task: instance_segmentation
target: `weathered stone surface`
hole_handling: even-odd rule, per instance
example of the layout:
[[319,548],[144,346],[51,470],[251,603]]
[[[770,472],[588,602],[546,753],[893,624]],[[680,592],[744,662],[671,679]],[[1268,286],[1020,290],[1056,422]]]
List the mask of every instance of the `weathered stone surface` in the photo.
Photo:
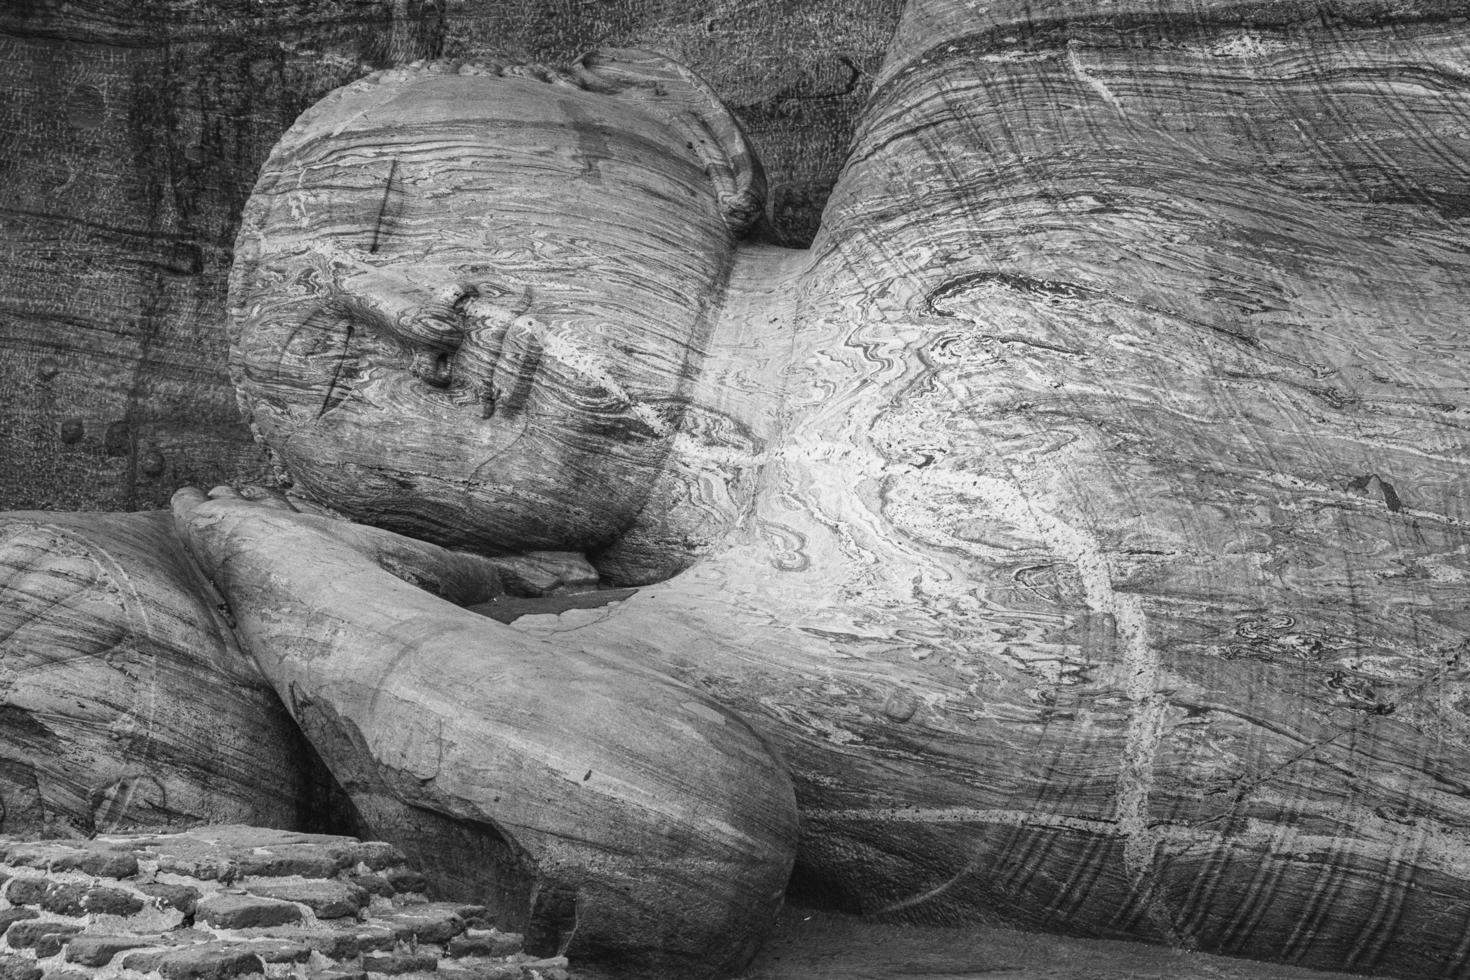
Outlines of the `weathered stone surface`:
[[438,956],[431,952],[404,952],[400,953],[379,953],[365,954],[362,960],[363,968],[370,974],[396,975],[415,972],[432,972],[437,966]]
[[25,908],[12,908],[8,909],[0,909],[0,936],[10,927],[10,925],[16,922],[37,918],[39,914],[33,910]]
[[226,980],[238,976],[264,973],[264,963],[248,946],[227,942],[216,942],[195,945],[164,952],[157,962],[157,969],[165,980]]
[[125,954],[121,961],[123,968],[145,973],[155,971],[158,967],[166,950],[157,949],[140,952],[133,952]]
[[12,905],[34,905],[39,906],[45,898],[47,890],[50,884],[45,878],[29,876],[13,878],[8,884],[5,891],[5,897]]
[[396,19],[389,0],[277,5],[230,0],[223,4],[188,2],[121,19],[103,5],[7,5],[0,15],[6,112],[5,187],[0,202],[6,300],[0,338],[10,356],[0,359],[0,380],[12,393],[0,431],[0,455],[11,462],[0,474],[0,495],[8,508],[135,509],[160,504],[181,480],[217,481],[265,472],[262,457],[239,422],[222,374],[222,343],[205,324],[216,323],[239,204],[264,153],[305,102],[391,58],[427,53],[413,37],[418,17]]
[[308,976],[313,980],[367,980],[367,973],[360,969],[333,967],[311,972]]
[[193,916],[200,893],[199,889],[191,886],[152,882],[144,882],[137,885],[140,891],[153,898],[160,907],[167,906],[175,909],[187,916]]
[[446,943],[466,929],[464,920],[458,913],[461,906],[451,903],[431,903],[423,905],[406,907],[380,917],[375,922],[393,930],[398,939],[427,943]]
[[265,964],[288,963],[300,963],[309,960],[314,947],[308,943],[291,941],[283,939],[255,939],[241,944],[242,948],[246,949],[258,956]]
[[[317,970],[324,966],[416,980],[433,980],[448,939],[466,935],[475,942],[455,954],[467,968],[505,967],[520,979],[519,938],[479,928],[488,912],[485,906],[455,902],[431,903],[415,893],[367,902],[368,893],[351,879],[375,876],[361,871],[372,864],[400,870],[403,856],[391,847],[338,836],[315,835],[240,826],[212,826],[174,834],[117,835],[83,845],[49,841],[18,844],[0,837],[0,860],[21,860],[32,872],[26,876],[43,911],[28,907],[0,908],[0,933],[13,926],[6,947],[29,951],[36,962],[63,955],[67,968],[49,970],[83,978],[126,972],[207,977],[255,967],[248,957],[255,956],[270,975]],[[115,865],[97,864],[98,877],[84,878],[72,862],[58,861],[58,856],[90,849],[134,857],[149,871],[159,855],[171,855],[212,875],[240,867],[245,857],[285,857],[294,863],[325,856],[336,877],[316,880],[293,877],[151,881],[120,880],[104,875]],[[247,924],[279,917],[281,907],[301,917],[269,927]],[[180,907],[201,910],[197,920],[182,928]],[[351,914],[335,918],[326,917],[338,905]],[[68,920],[57,919],[57,910],[73,914]],[[137,887],[144,895],[135,898],[127,889]],[[39,866],[49,868],[41,877],[33,873]]]
[[412,870],[402,867],[407,859],[403,852],[396,846],[386,841],[360,841],[346,845],[346,850],[349,861],[355,864],[361,864],[372,870],[409,875],[415,874]]
[[155,940],[136,936],[113,936],[89,934],[74,937],[67,945],[65,959],[70,962],[89,967],[105,967],[119,953],[136,948],[154,945]]
[[62,945],[72,936],[81,931],[83,927],[79,924],[38,919],[17,922],[11,925],[4,936],[11,947],[17,948],[34,949],[38,957],[42,958],[53,955],[60,951]]
[[[320,952],[324,956],[333,960],[348,960],[357,956],[362,948],[358,935],[354,931],[326,928],[304,928],[297,925],[242,929],[238,934],[244,940],[267,939],[287,942]],[[391,930],[382,930],[387,934],[389,947],[395,939]]]
[[242,884],[247,892],[264,897],[305,904],[321,919],[331,919],[354,916],[366,905],[369,895],[366,890],[349,882],[337,880],[301,880],[286,881],[255,881]]
[[241,825],[212,825],[185,832],[135,840],[158,865],[159,869],[211,880],[231,882],[248,875],[290,875],[303,874],[330,877],[355,861],[353,846],[359,844],[353,838]]
[[0,952],[0,980],[42,980],[43,971],[35,965],[35,961],[23,956]]
[[355,885],[370,895],[385,897],[392,897],[397,891],[390,879],[382,874],[354,874],[349,880]]
[[380,919],[371,924],[365,925],[355,925],[344,921],[341,925],[344,936],[350,936],[361,950],[368,951],[392,949],[398,941],[401,935],[413,936],[412,927],[405,933],[400,931],[404,923],[392,924],[385,924]]
[[241,875],[258,876],[283,876],[330,877],[350,863],[346,854],[340,850],[332,851],[306,846],[287,847],[267,849],[265,853],[241,854],[238,863]]
[[465,933],[452,939],[448,948],[451,955],[455,957],[474,956],[500,957],[520,952],[523,945],[523,937],[516,933],[506,933],[491,929],[468,929]]
[[144,907],[144,902],[131,892],[115,888],[74,884],[52,884],[46,890],[40,905],[46,911],[72,916],[88,914],[130,915],[139,911]]
[[1102,941],[1025,932],[976,924],[963,929],[915,926],[911,923],[877,923],[870,918],[824,912],[808,907],[791,906],[784,910],[776,933],[752,964],[747,980],[838,980],[909,976],[1030,980],[1280,980],[1350,980],[1359,975],[1323,972],[1276,963],[1225,957],[1134,942]]
[[11,848],[5,859],[11,865],[54,871],[75,870],[96,877],[127,878],[139,872],[136,857],[129,853],[120,852],[105,844],[81,847],[69,842],[64,844],[56,843],[21,845]]
[[390,883],[397,891],[406,892],[424,892],[428,886],[427,878],[420,872],[407,868],[394,868],[386,871],[385,875]]
[[519,963],[462,961],[442,965],[437,974],[445,980],[523,980],[527,973]]
[[524,976],[544,980],[569,980],[569,963],[566,957],[557,956],[537,959],[530,959],[520,964]]
[[[172,535],[166,514],[74,515],[32,513],[0,515],[0,681],[6,691],[0,717],[0,791],[7,833],[73,835],[79,827],[89,832],[238,820],[270,825],[291,823],[309,793],[298,736],[253,667],[233,651],[187,559]],[[73,860],[78,871],[121,875],[130,869],[127,857],[62,848],[51,854],[31,849],[34,861]]]
[[221,929],[251,928],[278,925],[302,920],[302,911],[292,903],[251,895],[222,892],[204,897],[196,903],[195,918]]
[[40,905],[43,910],[63,915],[76,916],[85,914],[88,887],[83,884],[48,882],[40,900]]

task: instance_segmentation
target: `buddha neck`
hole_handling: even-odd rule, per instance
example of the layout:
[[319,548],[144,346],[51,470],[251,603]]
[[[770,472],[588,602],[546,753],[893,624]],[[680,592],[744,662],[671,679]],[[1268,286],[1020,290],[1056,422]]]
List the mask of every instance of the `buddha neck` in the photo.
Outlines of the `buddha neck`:
[[665,465],[633,527],[616,543],[591,557],[606,580],[619,584],[642,584],[673,576],[713,549],[748,513],[767,454],[780,435],[784,378],[795,354],[795,306],[808,252],[765,245],[746,245],[738,249],[704,349],[697,358],[698,369],[691,381],[688,407],[679,431],[672,437]]
[[747,245],[737,250],[711,335],[691,387],[690,402],[696,411],[714,412],[736,423],[761,445],[776,438],[783,395],[783,374],[790,364],[795,348],[795,308],[801,275],[807,264],[808,252],[768,245]]

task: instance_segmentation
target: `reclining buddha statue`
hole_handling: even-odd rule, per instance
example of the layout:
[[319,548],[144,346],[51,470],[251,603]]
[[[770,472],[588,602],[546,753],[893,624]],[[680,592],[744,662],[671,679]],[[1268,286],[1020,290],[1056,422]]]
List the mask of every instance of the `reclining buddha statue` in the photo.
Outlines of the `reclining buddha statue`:
[[[1399,976],[1459,976],[1470,959],[1470,713],[1467,387],[1470,47],[1447,13],[1371,2],[1335,8],[1178,0],[1143,7],[913,0],[811,250],[765,244],[760,166],[735,121],[698,77],[658,54],[604,50],[563,69],[431,63],[384,71],[336,91],[304,114],[277,145],[245,210],[230,287],[231,372],[244,412],[281,472],[279,489],[179,491],[172,514],[9,514],[0,551],[13,652],[0,663],[9,746],[0,773],[8,819],[51,834],[195,821],[300,822],[322,792],[318,757],[362,829],[408,850],[444,894],[483,901],[542,945],[615,976],[733,976],[750,960],[787,891],[806,902],[919,923],[999,923]],[[117,678],[105,698],[69,700],[70,679],[92,670]]]

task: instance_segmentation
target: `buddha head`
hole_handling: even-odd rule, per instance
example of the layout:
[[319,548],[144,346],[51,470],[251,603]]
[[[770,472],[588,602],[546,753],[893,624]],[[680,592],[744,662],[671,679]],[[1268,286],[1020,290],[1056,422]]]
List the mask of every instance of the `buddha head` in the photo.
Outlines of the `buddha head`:
[[230,284],[231,371],[242,407],[295,486],[352,518],[442,544],[492,553],[535,549],[594,550],[615,540],[635,523],[677,431],[737,240],[762,211],[763,178],[739,128],[708,88],[688,70],[654,54],[620,51],[586,55],[566,72],[439,63],[381,72],[332,93],[301,116],[273,150],[246,208]]

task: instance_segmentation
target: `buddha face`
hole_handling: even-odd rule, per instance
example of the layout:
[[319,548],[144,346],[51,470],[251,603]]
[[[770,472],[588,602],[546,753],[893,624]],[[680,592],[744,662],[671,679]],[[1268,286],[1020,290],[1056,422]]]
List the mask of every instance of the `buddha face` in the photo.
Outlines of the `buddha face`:
[[705,170],[684,136],[633,101],[533,79],[408,70],[341,89],[303,116],[272,154],[245,214],[231,286],[232,376],[253,423],[301,488],[359,520],[448,545],[486,551],[595,548],[616,538],[636,518],[674,432],[731,254],[731,238]]

